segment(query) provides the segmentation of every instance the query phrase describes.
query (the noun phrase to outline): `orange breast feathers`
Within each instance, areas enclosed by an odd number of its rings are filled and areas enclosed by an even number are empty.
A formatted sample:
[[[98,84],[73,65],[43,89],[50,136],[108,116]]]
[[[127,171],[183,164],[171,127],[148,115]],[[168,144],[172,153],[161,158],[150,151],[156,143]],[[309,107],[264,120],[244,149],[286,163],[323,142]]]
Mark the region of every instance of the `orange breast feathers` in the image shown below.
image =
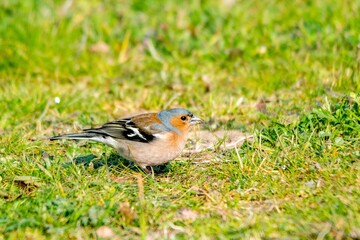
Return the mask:
[[[181,151],[184,147],[186,143],[187,138],[186,134],[184,134],[180,135],[175,132],[169,132],[167,135],[167,146],[170,147],[166,150],[172,150],[176,151],[180,150]]]

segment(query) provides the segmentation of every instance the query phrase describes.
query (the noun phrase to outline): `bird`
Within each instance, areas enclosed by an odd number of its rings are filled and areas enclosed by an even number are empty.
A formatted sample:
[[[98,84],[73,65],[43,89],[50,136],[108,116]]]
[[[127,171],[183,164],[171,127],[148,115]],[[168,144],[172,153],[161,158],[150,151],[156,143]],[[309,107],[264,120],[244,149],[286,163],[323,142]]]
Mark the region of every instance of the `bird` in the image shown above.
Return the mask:
[[[150,174],[152,172],[146,167],[150,167],[152,171],[152,166],[161,165],[173,160],[181,153],[185,146],[190,128],[194,125],[204,123],[204,120],[194,115],[188,110],[181,108],[172,108],[172,109],[160,111],[159,113],[145,113],[126,118],[121,118],[117,120],[108,122],[99,127],[95,128],[84,129],[80,132],[60,135],[51,137],[50,141],[65,139],[80,140],[84,139],[103,143],[117,150],[119,154],[126,159],[131,161],[138,165],[145,172]]]

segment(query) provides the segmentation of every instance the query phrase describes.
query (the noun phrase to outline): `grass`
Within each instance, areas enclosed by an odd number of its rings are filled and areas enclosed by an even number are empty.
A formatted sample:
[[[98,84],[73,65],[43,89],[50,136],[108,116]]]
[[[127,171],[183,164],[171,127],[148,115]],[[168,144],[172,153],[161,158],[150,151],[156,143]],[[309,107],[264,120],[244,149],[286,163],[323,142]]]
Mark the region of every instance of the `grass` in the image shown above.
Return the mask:
[[[0,239],[45,239],[140,238],[213,239],[264,238],[325,239],[360,238],[360,173],[359,118],[360,26],[360,1],[297,1],[287,2],[271,1],[151,1],[35,1],[5,0],[0,3],[0,233]],[[236,150],[209,153],[218,161],[199,163],[190,159],[170,163],[162,174],[151,177],[124,162],[109,148],[100,144],[83,142],[50,143],[46,139],[54,134],[98,125],[125,115],[146,111],[154,111],[175,106],[185,107],[207,120],[206,129],[236,129],[255,134],[255,139]]]

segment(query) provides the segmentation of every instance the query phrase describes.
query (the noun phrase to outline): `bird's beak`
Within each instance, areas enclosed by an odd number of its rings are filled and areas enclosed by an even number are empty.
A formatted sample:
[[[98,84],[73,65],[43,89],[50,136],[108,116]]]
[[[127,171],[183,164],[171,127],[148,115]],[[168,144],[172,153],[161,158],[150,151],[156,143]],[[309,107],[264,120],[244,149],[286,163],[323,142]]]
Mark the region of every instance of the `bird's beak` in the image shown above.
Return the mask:
[[[195,116],[191,117],[190,121],[190,125],[194,125],[200,123],[204,123],[204,120],[201,119]]]

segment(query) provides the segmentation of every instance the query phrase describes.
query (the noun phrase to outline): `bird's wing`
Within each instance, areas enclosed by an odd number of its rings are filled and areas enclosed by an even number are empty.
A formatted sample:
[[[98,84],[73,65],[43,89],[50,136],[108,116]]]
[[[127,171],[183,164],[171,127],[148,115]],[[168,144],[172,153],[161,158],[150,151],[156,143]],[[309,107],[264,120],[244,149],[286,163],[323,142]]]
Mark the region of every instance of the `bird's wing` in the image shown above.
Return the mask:
[[[99,128],[85,129],[84,132],[87,133],[97,134],[104,137],[111,137],[117,139],[124,139],[132,141],[143,142],[149,142],[155,139],[157,134],[161,133],[169,130],[161,122],[157,115],[158,114],[150,113],[148,114],[143,114],[130,118],[125,118],[110,122],[106,123]]]

